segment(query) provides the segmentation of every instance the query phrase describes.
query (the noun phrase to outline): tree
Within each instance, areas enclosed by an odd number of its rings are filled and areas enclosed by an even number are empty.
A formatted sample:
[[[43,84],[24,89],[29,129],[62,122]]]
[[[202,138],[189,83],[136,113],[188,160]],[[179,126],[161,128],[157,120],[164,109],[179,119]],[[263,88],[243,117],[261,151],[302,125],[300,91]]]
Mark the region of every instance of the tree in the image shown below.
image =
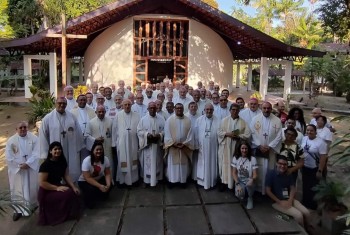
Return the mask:
[[[202,0],[202,2],[204,2],[209,5],[213,7],[218,9],[218,2],[217,4],[216,0]]]
[[[323,0],[321,5],[317,10],[319,17],[322,22],[322,26],[325,28],[325,32],[330,32],[333,36],[333,42],[337,38],[339,38],[339,41],[348,40],[349,36],[350,14],[350,5],[349,0]]]
[[[9,22],[8,17],[9,19],[8,12],[8,0],[0,0],[0,39],[11,38],[15,37],[14,36],[14,32],[12,28],[9,24]]]

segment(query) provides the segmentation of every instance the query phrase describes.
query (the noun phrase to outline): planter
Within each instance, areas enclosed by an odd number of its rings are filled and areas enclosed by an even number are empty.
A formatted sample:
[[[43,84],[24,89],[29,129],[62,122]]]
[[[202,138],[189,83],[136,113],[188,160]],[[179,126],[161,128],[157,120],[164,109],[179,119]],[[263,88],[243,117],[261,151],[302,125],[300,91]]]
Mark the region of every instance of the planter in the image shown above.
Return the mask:
[[[323,228],[329,232],[330,234],[335,235],[341,234],[343,230],[344,231],[347,228],[345,224],[345,220],[344,219],[340,220],[336,220],[338,216],[344,215],[346,211],[347,210],[329,211],[323,209],[322,212],[321,223]]]

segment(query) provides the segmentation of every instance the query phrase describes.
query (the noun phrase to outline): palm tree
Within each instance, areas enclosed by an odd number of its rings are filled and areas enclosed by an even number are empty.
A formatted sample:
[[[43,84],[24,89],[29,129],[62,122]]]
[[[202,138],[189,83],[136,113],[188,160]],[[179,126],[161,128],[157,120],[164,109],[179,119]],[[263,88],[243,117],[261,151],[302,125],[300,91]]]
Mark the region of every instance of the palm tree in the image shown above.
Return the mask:
[[[298,46],[309,49],[314,48],[322,39],[323,30],[322,29],[320,23],[311,15],[306,15],[304,14],[302,15],[296,19],[296,26],[294,30],[292,31],[292,35],[296,36],[298,39]]]

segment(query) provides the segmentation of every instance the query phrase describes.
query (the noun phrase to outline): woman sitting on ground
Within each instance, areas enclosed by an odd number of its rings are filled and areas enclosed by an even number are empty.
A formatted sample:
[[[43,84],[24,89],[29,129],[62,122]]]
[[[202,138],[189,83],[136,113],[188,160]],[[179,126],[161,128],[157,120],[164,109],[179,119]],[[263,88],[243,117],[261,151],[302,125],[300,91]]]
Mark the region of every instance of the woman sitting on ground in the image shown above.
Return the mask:
[[[85,205],[89,208],[93,208],[96,204],[96,200],[105,200],[108,196],[110,191],[111,185],[112,179],[111,181],[110,164],[109,159],[104,154],[103,144],[97,141],[92,147],[91,151],[91,155],[85,158],[82,164],[82,175],[80,176],[78,184],[82,191],[84,196]]]
[[[232,168],[232,172],[233,178],[235,182],[235,194],[239,199],[244,199],[245,195],[246,190],[248,194],[247,209],[252,209],[253,207],[254,182],[257,178],[257,168],[258,168],[256,159],[252,155],[252,151],[250,145],[246,142],[242,141],[238,147],[237,152],[234,157],[231,164]]]
[[[63,154],[62,145],[58,142],[54,142],[50,144],[47,158],[41,165],[39,171],[39,185],[40,187],[38,192],[39,212],[39,218],[38,225],[56,225],[62,223],[67,220],[79,218],[80,210],[79,196],[80,192],[79,190],[73,183],[68,172],[68,168],[65,156]],[[61,184],[63,179],[66,184]]]

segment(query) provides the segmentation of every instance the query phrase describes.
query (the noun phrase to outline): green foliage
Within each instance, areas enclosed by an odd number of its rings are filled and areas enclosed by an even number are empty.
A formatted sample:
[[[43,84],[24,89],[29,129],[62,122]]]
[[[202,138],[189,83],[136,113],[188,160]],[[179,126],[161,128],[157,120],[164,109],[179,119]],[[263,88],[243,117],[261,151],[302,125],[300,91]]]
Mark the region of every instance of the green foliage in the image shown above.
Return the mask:
[[[337,210],[341,209],[346,208],[343,202],[344,198],[347,194],[348,193],[345,189],[344,191],[344,186],[342,183],[329,179],[325,180],[325,179],[320,181],[317,185],[313,187],[313,189],[316,193],[314,199],[320,203],[321,203],[321,207],[325,209],[326,210]]]
[[[32,212],[29,206],[26,206],[29,204],[23,198],[18,196],[12,197],[12,201],[11,199],[11,195],[10,191],[0,191],[0,215],[3,216],[7,214],[8,213],[8,209],[11,209],[11,214],[12,212],[12,210],[18,210],[22,212],[23,213],[27,212],[25,213],[31,214]]]
[[[30,86],[30,91],[33,95],[33,96],[29,101],[31,105],[31,111],[27,113],[28,117],[30,123],[34,123],[41,120],[47,114],[53,110],[55,106],[55,99],[52,93],[51,95],[50,92],[46,90],[40,89],[34,86]]]
[[[349,4],[349,0],[323,0],[318,10],[319,17],[325,29],[325,31],[330,33],[334,36],[339,37],[340,41],[344,40],[348,41],[349,37],[350,14]]]
[[[14,38],[14,32],[12,28],[9,24],[8,7],[8,0],[0,0],[0,39]]]

